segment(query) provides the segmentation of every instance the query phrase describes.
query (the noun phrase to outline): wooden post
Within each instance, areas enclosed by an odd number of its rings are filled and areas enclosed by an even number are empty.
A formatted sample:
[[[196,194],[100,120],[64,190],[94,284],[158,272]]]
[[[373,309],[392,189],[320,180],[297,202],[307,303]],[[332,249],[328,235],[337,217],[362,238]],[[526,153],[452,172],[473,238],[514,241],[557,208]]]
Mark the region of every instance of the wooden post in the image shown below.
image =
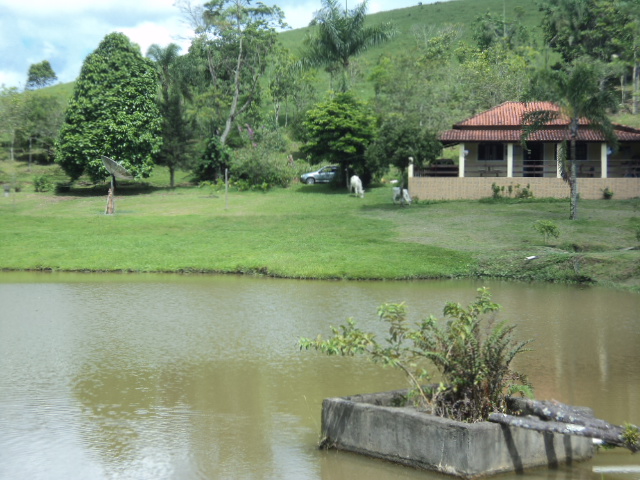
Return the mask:
[[[225,168],[225,210],[229,209],[228,208],[228,168]]]
[[[107,204],[105,214],[110,215],[114,214],[115,210],[114,197],[114,181],[113,176],[112,174],[111,182],[111,186],[108,191]]]

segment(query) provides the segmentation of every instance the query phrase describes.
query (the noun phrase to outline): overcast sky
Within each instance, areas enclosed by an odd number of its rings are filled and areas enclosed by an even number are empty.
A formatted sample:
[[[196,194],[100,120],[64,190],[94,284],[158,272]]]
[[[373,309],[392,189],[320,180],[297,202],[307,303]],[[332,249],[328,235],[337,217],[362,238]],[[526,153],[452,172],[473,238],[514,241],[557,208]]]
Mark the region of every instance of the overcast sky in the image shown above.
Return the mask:
[[[172,42],[177,43],[187,49],[191,32],[180,11],[174,4],[176,0],[0,0],[0,85],[23,88],[26,82],[27,73],[30,65],[47,59],[58,76],[58,81],[64,83],[75,80],[86,56],[96,49],[101,40],[108,34],[115,31],[122,32],[140,46],[144,55],[151,44],[167,45]],[[278,4],[285,12],[287,23],[295,29],[306,26],[320,7],[320,0],[265,0],[267,4]],[[369,13],[401,8],[417,5],[419,0],[369,0]],[[192,5],[200,4],[203,0],[192,0]],[[436,0],[422,0],[426,4]]]

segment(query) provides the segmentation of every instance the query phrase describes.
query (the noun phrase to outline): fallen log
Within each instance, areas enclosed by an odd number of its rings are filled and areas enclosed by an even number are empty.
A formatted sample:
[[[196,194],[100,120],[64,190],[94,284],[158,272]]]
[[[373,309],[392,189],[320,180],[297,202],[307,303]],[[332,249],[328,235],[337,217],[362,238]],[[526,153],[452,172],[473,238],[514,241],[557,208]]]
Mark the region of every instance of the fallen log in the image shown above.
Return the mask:
[[[507,404],[510,412],[516,413],[520,416],[533,415],[547,421],[554,421],[578,425],[605,430],[611,430],[612,432],[622,434],[624,429],[621,427],[597,418],[593,414],[591,409],[584,407],[578,407],[565,404],[560,402],[540,401],[522,398],[510,397]]]
[[[601,428],[562,422],[548,421],[532,416],[521,417],[498,413],[491,413],[488,418],[489,421],[506,425],[546,432],[587,437],[599,439],[609,445],[626,448],[635,453],[640,450],[640,442],[637,440],[633,442],[629,442],[624,436],[625,428],[612,425],[609,426],[616,428]]]

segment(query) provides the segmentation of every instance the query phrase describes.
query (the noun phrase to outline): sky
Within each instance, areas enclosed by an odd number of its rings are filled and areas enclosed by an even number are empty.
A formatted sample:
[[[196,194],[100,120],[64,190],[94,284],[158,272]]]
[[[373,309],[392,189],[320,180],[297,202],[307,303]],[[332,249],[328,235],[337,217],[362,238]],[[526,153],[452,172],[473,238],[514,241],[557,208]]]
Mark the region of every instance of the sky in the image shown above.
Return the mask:
[[[0,85],[23,90],[30,65],[48,60],[61,83],[75,81],[86,56],[95,50],[106,35],[113,32],[122,32],[139,45],[144,55],[151,44],[167,45],[175,42],[187,51],[192,31],[180,9],[175,4],[175,0],[0,0]],[[293,28],[300,28],[308,25],[314,14],[321,6],[321,0],[262,0],[267,4],[277,4],[285,13],[285,21]],[[368,14],[417,5],[419,0],[369,0]],[[198,5],[203,0],[191,0],[193,5]],[[437,0],[422,0],[422,3],[432,3]]]

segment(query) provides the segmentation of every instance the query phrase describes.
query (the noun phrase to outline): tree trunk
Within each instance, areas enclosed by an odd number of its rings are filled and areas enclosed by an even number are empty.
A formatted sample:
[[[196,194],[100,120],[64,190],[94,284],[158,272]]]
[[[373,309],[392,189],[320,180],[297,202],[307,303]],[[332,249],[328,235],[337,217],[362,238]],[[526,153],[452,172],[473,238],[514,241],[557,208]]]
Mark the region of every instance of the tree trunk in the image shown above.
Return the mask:
[[[576,143],[577,131],[573,131],[571,132],[570,152],[570,174],[569,178],[570,194],[570,220],[577,220],[578,210],[578,201],[579,197],[578,190],[576,156]],[[577,127],[579,119],[574,119],[576,125],[575,130],[577,130]]]
[[[32,156],[32,138],[33,137],[29,136],[29,144],[28,163],[28,170],[29,174],[31,172]]]
[[[633,82],[632,105],[632,110],[633,114],[638,114],[640,99],[640,71],[639,71],[637,58],[634,58],[633,75]],[[634,53],[634,57],[638,55]]]
[[[175,188],[175,166],[173,165],[169,165],[170,181],[170,188]]]
[[[220,139],[222,145],[226,145],[226,141],[236,117],[240,92],[240,71],[242,63],[243,47],[243,39],[241,36],[239,43],[239,50],[234,77],[234,90],[232,102],[228,116],[225,123],[225,127]]]
[[[14,161],[14,151],[15,135],[15,131],[12,131],[11,135],[10,148],[10,157],[11,161]]]

